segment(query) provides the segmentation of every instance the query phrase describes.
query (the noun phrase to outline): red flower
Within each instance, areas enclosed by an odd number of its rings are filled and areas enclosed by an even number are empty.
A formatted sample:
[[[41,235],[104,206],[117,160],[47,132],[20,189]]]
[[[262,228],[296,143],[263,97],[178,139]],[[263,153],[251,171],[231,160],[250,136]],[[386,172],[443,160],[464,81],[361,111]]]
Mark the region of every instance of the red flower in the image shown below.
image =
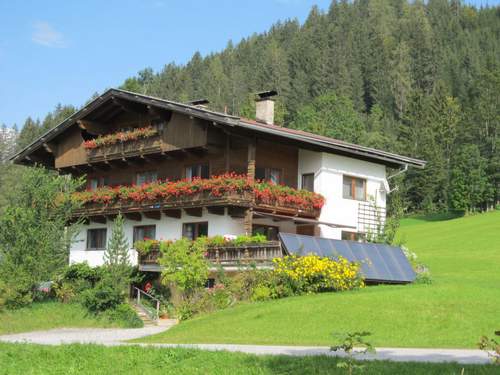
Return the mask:
[[[97,203],[110,204],[131,201],[140,203],[144,202],[167,201],[172,198],[181,199],[185,197],[191,197],[197,194],[207,194],[214,197],[219,197],[232,194],[253,194],[257,203],[268,205],[276,205],[306,210],[321,209],[325,202],[323,197],[316,193],[303,190],[298,190],[287,186],[271,184],[267,182],[252,181],[245,175],[238,175],[233,172],[205,179],[196,178],[191,181],[186,180],[146,183],[140,186],[133,185],[129,186],[102,187],[95,190],[75,193],[74,199],[83,203]]]

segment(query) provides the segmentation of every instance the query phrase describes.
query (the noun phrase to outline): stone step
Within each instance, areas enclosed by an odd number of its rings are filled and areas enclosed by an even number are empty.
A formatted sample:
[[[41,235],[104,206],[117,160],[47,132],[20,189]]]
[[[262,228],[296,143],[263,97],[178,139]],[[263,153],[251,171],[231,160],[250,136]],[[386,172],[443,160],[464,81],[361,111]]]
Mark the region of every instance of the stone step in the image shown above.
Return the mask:
[[[132,303],[130,303],[132,307],[136,312],[138,316],[143,322],[144,326],[156,326],[157,322],[156,321],[151,319],[147,313],[141,307],[136,304],[131,302]]]

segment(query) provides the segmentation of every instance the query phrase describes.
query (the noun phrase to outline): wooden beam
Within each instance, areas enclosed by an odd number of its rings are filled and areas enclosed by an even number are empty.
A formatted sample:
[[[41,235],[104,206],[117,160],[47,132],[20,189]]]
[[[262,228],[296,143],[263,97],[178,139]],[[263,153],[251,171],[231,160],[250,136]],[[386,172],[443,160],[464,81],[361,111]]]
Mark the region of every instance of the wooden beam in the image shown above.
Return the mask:
[[[233,218],[243,218],[245,217],[245,213],[247,209],[243,207],[229,206],[228,209],[228,215],[232,217]]]
[[[249,209],[246,209],[244,217],[244,228],[246,235],[250,235],[252,234],[253,218],[253,209],[251,208],[247,208]]]
[[[248,145],[247,166],[247,173],[248,177],[252,182],[255,178],[255,170],[256,164],[255,166],[256,160],[255,162],[256,156],[256,139],[254,138],[250,140],[249,141]]]
[[[109,111],[99,117],[103,122],[108,122],[118,115],[119,114],[123,112],[123,111],[122,107],[112,107],[112,110]]]
[[[148,110],[146,106],[142,104],[131,102],[114,97],[112,100],[114,104],[118,105],[119,106],[125,111],[130,113],[143,114],[147,113]]]
[[[191,216],[200,217],[202,216],[202,208],[200,207],[194,207],[192,208],[186,208],[184,209],[187,215]]]
[[[223,206],[208,206],[207,209],[208,213],[212,214],[219,215],[223,216],[225,213],[225,207]]]
[[[226,132],[225,139],[225,172],[228,173],[230,168],[230,137]]]
[[[80,129],[88,132],[92,134],[102,134],[105,127],[102,123],[94,121],[85,120],[81,119],[83,120],[78,120],[77,123]]]
[[[181,209],[167,209],[163,211],[166,216],[172,218],[180,219],[182,215],[182,213]]]
[[[94,216],[90,217],[90,220],[94,222],[102,224],[106,224],[106,216],[102,215],[103,216]]]
[[[161,219],[161,211],[147,211],[143,213],[145,217],[150,219],[159,220]]]
[[[43,143],[43,146],[46,151],[51,154],[54,154],[54,149],[49,144],[45,143]]]
[[[172,112],[164,109],[162,108],[156,107],[149,105],[147,105],[147,108],[149,115],[159,117],[167,122],[171,120]]]
[[[115,220],[118,215],[116,214],[107,214],[106,216],[108,220],[113,221]]]
[[[129,212],[124,214],[125,217],[131,220],[137,221],[141,221],[142,219],[142,215],[138,212]]]

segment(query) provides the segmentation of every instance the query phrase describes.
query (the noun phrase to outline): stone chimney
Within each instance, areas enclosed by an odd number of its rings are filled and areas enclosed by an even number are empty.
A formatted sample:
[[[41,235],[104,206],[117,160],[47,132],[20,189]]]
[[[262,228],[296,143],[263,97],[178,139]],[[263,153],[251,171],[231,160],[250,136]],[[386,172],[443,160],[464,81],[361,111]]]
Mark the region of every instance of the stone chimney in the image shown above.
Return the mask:
[[[257,93],[256,104],[256,120],[268,124],[274,124],[274,97],[278,94],[276,90],[268,91]]]

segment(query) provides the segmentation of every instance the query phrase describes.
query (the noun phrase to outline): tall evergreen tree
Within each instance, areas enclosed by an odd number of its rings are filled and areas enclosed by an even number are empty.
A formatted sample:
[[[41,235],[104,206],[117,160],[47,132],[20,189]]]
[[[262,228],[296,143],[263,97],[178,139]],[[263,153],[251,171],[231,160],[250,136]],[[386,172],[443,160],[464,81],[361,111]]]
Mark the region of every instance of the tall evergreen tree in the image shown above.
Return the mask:
[[[112,267],[117,266],[130,266],[129,251],[128,241],[127,240],[124,231],[124,219],[120,213],[115,219],[113,223],[112,234],[104,253],[104,263],[107,265]]]

